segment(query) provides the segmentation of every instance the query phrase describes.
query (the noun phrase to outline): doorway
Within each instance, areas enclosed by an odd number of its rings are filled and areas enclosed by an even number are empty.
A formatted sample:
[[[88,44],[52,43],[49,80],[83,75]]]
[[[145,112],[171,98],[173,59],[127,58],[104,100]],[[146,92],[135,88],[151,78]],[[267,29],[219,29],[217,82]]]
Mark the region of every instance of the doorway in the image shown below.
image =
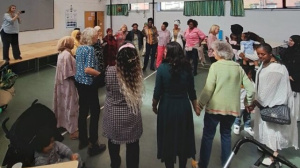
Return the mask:
[[[102,11],[85,11],[85,28],[90,27],[100,26],[102,34],[103,38],[104,36],[104,27],[105,29],[104,22],[104,12]]]

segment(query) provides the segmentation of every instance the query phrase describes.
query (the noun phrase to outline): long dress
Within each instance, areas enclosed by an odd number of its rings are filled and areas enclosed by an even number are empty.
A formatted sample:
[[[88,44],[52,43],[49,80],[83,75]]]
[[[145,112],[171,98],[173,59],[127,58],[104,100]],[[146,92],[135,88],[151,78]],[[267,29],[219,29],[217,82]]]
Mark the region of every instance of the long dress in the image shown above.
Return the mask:
[[[291,124],[289,125],[281,125],[273,123],[262,121],[259,108],[255,108],[254,137],[255,139],[271,148],[271,149],[275,151],[294,146],[298,150],[298,134],[297,121],[298,114],[294,110],[294,104],[292,96],[293,96],[289,80],[288,72],[285,66],[278,63],[271,63],[270,65],[264,68],[261,66],[257,73],[256,78],[256,89],[257,93],[256,95],[256,99],[262,106],[267,107],[272,107],[276,105],[287,104],[290,110]]]
[[[175,75],[179,78],[171,78],[170,70],[171,66],[167,63],[162,63],[157,71],[156,80],[153,99],[159,100],[158,114],[157,117],[157,146],[158,150],[157,157],[159,159],[163,162],[165,161],[170,162],[176,162],[176,157],[180,154],[183,158],[187,158],[194,157],[196,152],[195,147],[195,139],[194,132],[193,115],[190,100],[196,100],[196,93],[194,87],[194,78],[192,73],[182,72],[178,75]]]
[[[57,120],[57,127],[62,127],[66,128],[69,133],[73,133],[78,130],[78,118],[79,108],[78,99],[78,95],[74,80],[72,77],[76,74],[76,63],[74,58],[69,51],[65,50],[58,55],[56,74],[55,78],[54,95],[54,112],[56,116]]]
[[[172,32],[171,30],[171,41],[175,41],[179,43],[182,48],[183,48],[183,37],[184,39],[183,35],[184,33],[185,32],[181,31],[181,29],[177,29],[176,31],[174,28]]]
[[[130,143],[136,142],[141,136],[143,131],[141,113],[140,109],[136,114],[133,113],[131,108],[129,108],[126,102],[125,97],[120,91],[120,87],[118,83],[116,72],[116,66],[109,66],[106,71],[106,77],[105,75],[106,83],[106,96],[104,108],[103,121],[103,135],[109,139],[115,144],[119,144]]]

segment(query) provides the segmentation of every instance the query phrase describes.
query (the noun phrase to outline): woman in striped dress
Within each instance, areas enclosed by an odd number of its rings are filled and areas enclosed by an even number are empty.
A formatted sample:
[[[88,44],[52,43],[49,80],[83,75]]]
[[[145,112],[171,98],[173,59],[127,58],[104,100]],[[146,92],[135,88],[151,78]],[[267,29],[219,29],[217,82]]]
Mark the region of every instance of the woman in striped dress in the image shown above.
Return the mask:
[[[127,168],[138,168],[139,162],[139,140],[142,134],[143,129],[142,126],[141,110],[143,86],[142,69],[141,70],[140,60],[134,45],[130,43],[127,43],[120,47],[117,56],[116,66],[108,66],[106,73],[106,96],[103,121],[103,135],[108,138],[108,145],[112,168],[119,168],[121,163],[120,152],[120,144],[126,144],[126,162]]]

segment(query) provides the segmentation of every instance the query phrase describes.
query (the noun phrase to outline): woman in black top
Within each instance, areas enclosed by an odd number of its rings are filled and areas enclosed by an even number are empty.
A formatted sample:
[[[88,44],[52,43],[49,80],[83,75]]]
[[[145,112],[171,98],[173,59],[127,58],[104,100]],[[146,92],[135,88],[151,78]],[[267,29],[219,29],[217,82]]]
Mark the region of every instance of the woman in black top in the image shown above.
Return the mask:
[[[288,48],[280,54],[283,62],[286,66],[289,73],[290,82],[292,90],[294,94],[294,99],[296,111],[298,111],[300,116],[300,108],[299,110],[300,104],[300,35],[292,35],[289,39],[288,44]],[[299,122],[299,117],[298,120]]]

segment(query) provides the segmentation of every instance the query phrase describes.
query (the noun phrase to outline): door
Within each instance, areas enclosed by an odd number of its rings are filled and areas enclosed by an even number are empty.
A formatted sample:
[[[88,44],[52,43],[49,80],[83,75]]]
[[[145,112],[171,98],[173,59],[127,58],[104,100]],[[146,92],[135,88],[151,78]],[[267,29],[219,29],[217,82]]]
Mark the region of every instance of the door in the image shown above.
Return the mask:
[[[103,37],[104,35],[104,30],[105,26],[104,25],[104,12],[102,11],[85,11],[85,28],[90,27],[100,26],[102,33]]]

